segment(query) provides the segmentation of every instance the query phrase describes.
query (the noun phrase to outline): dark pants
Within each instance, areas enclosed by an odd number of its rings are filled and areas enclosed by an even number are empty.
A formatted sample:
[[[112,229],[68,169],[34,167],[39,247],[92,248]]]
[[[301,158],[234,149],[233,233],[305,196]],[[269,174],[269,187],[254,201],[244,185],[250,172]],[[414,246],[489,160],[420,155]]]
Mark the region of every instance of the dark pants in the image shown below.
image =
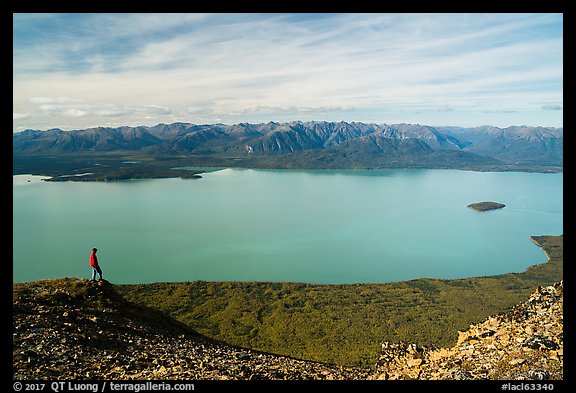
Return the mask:
[[[102,281],[102,271],[100,267],[99,266],[95,266],[94,268],[93,266],[92,276],[91,280],[95,280],[96,276],[96,273],[98,273],[100,281],[101,279]]]

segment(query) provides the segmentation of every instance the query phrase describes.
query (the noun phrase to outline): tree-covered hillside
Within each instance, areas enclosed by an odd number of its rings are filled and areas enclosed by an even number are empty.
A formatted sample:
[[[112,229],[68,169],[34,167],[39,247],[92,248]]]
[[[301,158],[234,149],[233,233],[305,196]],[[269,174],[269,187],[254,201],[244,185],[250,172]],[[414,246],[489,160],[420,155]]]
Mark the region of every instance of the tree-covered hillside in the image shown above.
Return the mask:
[[[507,310],[530,295],[538,286],[549,285],[563,278],[563,236],[539,236],[533,238],[546,252],[550,258],[547,263],[533,266],[522,273],[513,273],[494,276],[447,280],[425,278],[403,282],[374,284],[318,285],[297,283],[245,282],[205,282],[161,283],[118,286],[119,291],[131,300],[162,310],[203,334],[235,345],[307,359],[348,365],[371,367],[377,361],[381,341],[407,341],[423,345],[446,346],[453,345],[457,339],[459,330],[465,330],[472,323],[478,323],[488,316]]]

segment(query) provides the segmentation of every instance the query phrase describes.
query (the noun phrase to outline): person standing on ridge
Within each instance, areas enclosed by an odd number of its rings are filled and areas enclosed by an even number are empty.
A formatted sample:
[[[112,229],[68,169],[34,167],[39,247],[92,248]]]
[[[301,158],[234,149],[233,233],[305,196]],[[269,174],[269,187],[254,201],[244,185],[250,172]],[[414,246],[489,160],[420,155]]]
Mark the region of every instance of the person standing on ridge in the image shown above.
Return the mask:
[[[93,268],[92,275],[91,281],[96,279],[96,274],[97,272],[99,276],[99,280],[102,280],[102,271],[99,265],[97,256],[96,255],[97,249],[93,248],[91,253],[90,256],[90,266]]]

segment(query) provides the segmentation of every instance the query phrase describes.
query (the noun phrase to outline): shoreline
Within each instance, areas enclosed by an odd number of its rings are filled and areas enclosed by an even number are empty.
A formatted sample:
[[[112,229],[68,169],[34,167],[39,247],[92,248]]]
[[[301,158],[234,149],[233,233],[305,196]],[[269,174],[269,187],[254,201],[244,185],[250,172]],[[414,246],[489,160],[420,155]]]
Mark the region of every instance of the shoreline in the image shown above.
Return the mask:
[[[266,281],[250,280],[246,281],[238,280],[203,280],[181,281],[159,281],[139,283],[111,283],[114,285],[127,286],[146,285],[169,284],[200,283],[223,284],[246,284],[279,285],[287,284],[313,287],[317,287],[326,286],[324,287],[355,286],[388,285],[409,283],[423,280],[424,281],[430,280],[435,281],[452,282],[476,279],[484,279],[497,278],[505,275],[514,274],[525,274],[531,269],[548,264],[551,260],[550,256],[543,246],[534,239],[534,236],[557,237],[561,237],[564,235],[530,235],[529,238],[546,256],[546,261],[529,266],[521,272],[507,272],[491,275],[481,275],[456,278],[445,278],[421,277],[404,280],[385,282],[364,282],[342,283],[312,283],[300,281]],[[37,280],[23,281],[13,281],[13,285],[17,284],[32,283],[42,281],[58,279],[59,278],[46,278]]]
[[[479,323],[489,316],[508,311],[540,286],[548,286],[563,279],[563,236],[544,235],[538,238],[542,248],[549,250],[550,261],[528,267],[524,272],[455,279],[431,279],[423,278],[400,282],[356,284],[314,284],[254,282],[217,282],[203,281],[117,285],[119,292],[129,300],[144,305],[156,307],[203,334],[213,338],[245,347],[307,359],[352,366],[368,366],[377,361],[376,348],[383,342],[408,342],[422,346],[451,347],[457,342],[459,331],[465,331],[470,325]],[[226,326],[233,330],[217,330],[216,326]],[[301,340],[304,336],[308,345],[303,350]],[[333,347],[334,342],[340,343],[337,350]],[[245,335],[252,330],[256,336]],[[299,335],[293,334],[297,326]]]
[[[541,265],[549,262],[551,258],[547,251],[542,247],[542,245],[537,242],[534,238],[535,235],[532,235],[528,238],[535,244],[536,244],[545,255],[547,259],[546,262],[544,262],[540,264],[534,265],[535,266]],[[553,236],[563,236],[561,235],[550,235]]]
[[[384,342],[410,342],[421,346],[450,347],[455,345],[460,331],[464,331],[472,324],[479,323],[489,316],[509,310],[528,296],[538,287],[551,285],[563,279],[563,236],[538,235],[539,247],[548,249],[549,261],[529,267],[525,272],[455,279],[421,279],[384,283],[350,284],[309,284],[285,282],[198,281],[160,282],[141,284],[110,284],[128,301],[160,310],[203,335],[233,345],[254,350],[333,364],[360,367],[372,367],[378,360],[380,345]],[[29,283],[13,283],[13,288]]]
[[[39,177],[41,181],[50,182],[117,182],[131,180],[151,180],[174,179],[192,180],[203,179],[202,175],[213,173],[228,169],[245,170],[280,171],[308,172],[333,171],[348,171],[352,173],[356,171],[409,170],[461,171],[465,172],[486,173],[520,173],[543,174],[564,174],[563,169],[555,170],[507,169],[492,170],[486,169],[456,168],[403,167],[363,168],[288,168],[280,167],[276,168],[252,166],[223,166],[219,167],[209,166],[204,167],[198,166],[190,166],[191,169],[187,169],[186,166],[170,168],[170,170],[183,173],[190,172],[187,176],[178,176],[178,174],[138,177],[140,176],[132,177],[105,176],[102,178],[91,178],[92,175],[98,175],[98,173],[93,172],[78,174],[54,174],[50,175],[46,174],[38,174],[29,172],[25,173],[13,173],[13,178],[16,176],[26,176]]]

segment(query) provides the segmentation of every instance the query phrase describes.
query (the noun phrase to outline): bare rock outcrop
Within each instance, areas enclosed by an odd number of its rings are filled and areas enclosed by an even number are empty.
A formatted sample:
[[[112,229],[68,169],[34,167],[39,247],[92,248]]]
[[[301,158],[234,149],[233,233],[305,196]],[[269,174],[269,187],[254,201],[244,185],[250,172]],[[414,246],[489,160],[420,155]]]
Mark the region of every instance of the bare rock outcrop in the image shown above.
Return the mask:
[[[471,325],[469,329],[459,333],[456,345],[450,348],[434,348],[422,347],[412,344],[386,342],[382,344],[382,350],[376,373],[372,378],[395,380],[414,379],[455,380],[486,379],[509,380],[563,380],[563,281],[551,286],[538,288],[528,300],[516,306],[507,313],[489,317],[482,323]]]
[[[512,380],[563,380],[563,282],[540,288],[525,301],[506,313],[490,317],[459,334],[456,345],[450,348],[431,348],[405,343],[383,343],[380,359],[376,367],[370,370],[302,360],[232,346],[203,336],[179,322],[160,312],[126,301],[107,281],[93,282],[87,280],[63,278],[13,285],[13,380],[66,379],[151,380],[185,379],[190,380],[361,380],[374,379],[397,380],[468,380],[481,379]]]
[[[144,380],[301,380],[306,379],[323,380],[364,379],[369,375],[369,371],[297,359],[236,347],[207,338],[160,312],[128,302],[116,292],[113,285],[105,281],[94,282],[80,279],[67,278],[14,284],[13,295],[13,378],[17,380],[67,379]]]

